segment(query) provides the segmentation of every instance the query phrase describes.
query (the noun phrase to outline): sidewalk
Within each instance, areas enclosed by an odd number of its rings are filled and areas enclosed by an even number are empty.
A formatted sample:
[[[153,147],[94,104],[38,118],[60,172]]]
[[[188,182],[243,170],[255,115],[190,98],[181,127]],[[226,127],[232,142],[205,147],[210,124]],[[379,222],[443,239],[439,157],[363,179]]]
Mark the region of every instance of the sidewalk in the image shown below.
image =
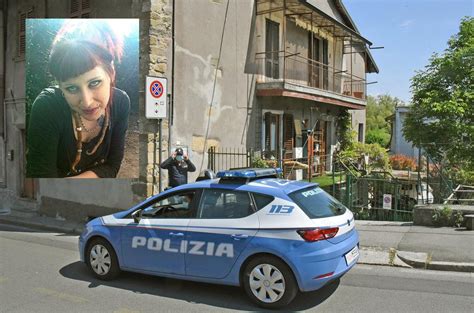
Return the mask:
[[[375,221],[356,221],[356,227],[360,235],[361,256],[358,263],[410,267],[437,270],[469,272],[474,272],[474,231],[445,227],[438,228],[412,225],[412,223]]]
[[[366,264],[407,267],[449,271],[474,272],[474,231],[444,227],[438,228],[419,226],[413,226],[412,223],[375,221],[361,221],[357,220],[356,226],[360,236],[360,256],[359,263]],[[72,222],[41,216],[18,216],[4,212],[0,217],[0,223],[24,226],[59,232],[80,234],[84,228],[84,223]]]

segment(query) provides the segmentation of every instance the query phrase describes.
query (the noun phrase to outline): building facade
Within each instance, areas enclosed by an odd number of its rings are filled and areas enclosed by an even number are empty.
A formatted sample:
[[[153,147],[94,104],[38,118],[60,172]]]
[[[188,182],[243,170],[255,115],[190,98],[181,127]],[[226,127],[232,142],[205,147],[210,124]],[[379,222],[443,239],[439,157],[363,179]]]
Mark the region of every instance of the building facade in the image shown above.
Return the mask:
[[[251,148],[257,156],[278,161],[279,166],[284,166],[284,161],[308,157],[308,137],[312,136],[316,161],[314,171],[324,172],[331,169],[331,158],[337,144],[337,121],[339,116],[346,111],[351,114],[352,126],[361,142],[365,138],[366,74],[379,71],[367,47],[372,44],[359,33],[341,1],[262,0],[250,1],[216,1],[199,0],[186,2],[176,1],[175,104],[170,145],[189,145],[194,160],[198,163],[201,170],[208,164],[206,149],[210,146],[221,148]],[[192,25],[200,25],[197,30]]]
[[[306,157],[308,137],[313,137],[313,150],[317,152],[319,171],[330,170],[330,160],[337,143],[338,117],[346,111],[352,116],[352,126],[362,141],[365,128],[366,74],[379,71],[367,48],[371,43],[360,34],[340,0],[168,0],[164,1],[140,0],[93,0],[43,1],[21,0],[1,2],[3,56],[0,60],[2,118],[0,122],[0,195],[3,209],[21,210],[63,218],[80,220],[126,208],[142,198],[153,194],[166,185],[166,173],[159,170],[159,161],[164,160],[175,147],[185,147],[198,170],[189,179],[194,180],[201,171],[208,167],[208,151],[210,147],[251,149],[257,155],[267,159],[284,160]],[[24,179],[25,121],[25,108],[24,41],[24,19],[35,18],[71,17],[92,18],[140,18],[140,65],[139,130],[139,177],[135,179],[76,180],[58,179]],[[145,79],[147,75],[168,78],[169,98],[168,118],[160,122],[145,119]]]
[[[407,141],[403,135],[403,125],[410,108],[409,106],[397,106],[395,109],[395,114],[390,117],[391,129],[392,133],[391,134],[390,150],[390,154],[399,154],[407,156],[418,159],[419,155],[419,149],[412,144],[414,143]]]

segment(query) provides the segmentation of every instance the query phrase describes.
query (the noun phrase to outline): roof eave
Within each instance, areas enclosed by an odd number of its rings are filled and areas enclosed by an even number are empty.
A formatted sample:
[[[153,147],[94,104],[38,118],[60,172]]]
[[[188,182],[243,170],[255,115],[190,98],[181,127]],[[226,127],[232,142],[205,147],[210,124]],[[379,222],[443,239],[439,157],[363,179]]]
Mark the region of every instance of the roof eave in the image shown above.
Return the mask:
[[[338,21],[321,10],[317,8],[311,4],[306,1],[308,0],[299,0],[299,2],[316,12],[325,18],[331,21],[335,24],[359,39],[369,45],[369,46],[372,45],[372,42],[365,38],[359,33],[346,25]]]
[[[343,15],[343,16],[354,30],[355,32],[360,33],[356,26],[355,22],[353,21],[343,3],[342,0],[335,0],[336,5],[340,10]],[[367,72],[370,73],[379,73],[379,69],[369,49],[369,48],[366,47],[366,52],[368,56],[369,62],[370,62],[367,67]],[[369,42],[369,46],[373,45]]]

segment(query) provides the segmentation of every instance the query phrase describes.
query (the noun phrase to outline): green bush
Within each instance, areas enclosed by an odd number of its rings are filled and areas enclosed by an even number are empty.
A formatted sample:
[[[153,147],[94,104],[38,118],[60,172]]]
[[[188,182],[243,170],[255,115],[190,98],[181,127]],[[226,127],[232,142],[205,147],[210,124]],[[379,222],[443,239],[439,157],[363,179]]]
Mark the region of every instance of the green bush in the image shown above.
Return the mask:
[[[390,135],[386,130],[382,129],[374,129],[372,130],[368,130],[366,134],[365,141],[368,144],[375,144],[375,143],[380,145],[383,147],[387,147],[389,143],[390,139]]]
[[[437,226],[447,226],[460,227],[463,223],[464,219],[461,211],[453,211],[450,207],[446,206],[445,206],[441,209],[436,208],[432,216],[432,220],[434,225]]]
[[[362,159],[364,155],[369,155],[369,163],[366,168],[368,172],[375,169],[379,169],[390,172],[391,168],[388,154],[385,148],[384,148],[378,144],[366,144],[358,142],[354,142],[349,148],[343,151],[339,154],[339,158],[343,161],[350,160],[353,162],[358,162]]]
[[[267,162],[263,159],[262,158],[257,156],[258,157],[254,157],[252,161],[252,167],[255,168],[268,168],[269,166]]]
[[[448,174],[453,178],[456,183],[457,184],[470,185],[470,186],[474,185],[474,170],[468,170],[454,167],[448,170]]]

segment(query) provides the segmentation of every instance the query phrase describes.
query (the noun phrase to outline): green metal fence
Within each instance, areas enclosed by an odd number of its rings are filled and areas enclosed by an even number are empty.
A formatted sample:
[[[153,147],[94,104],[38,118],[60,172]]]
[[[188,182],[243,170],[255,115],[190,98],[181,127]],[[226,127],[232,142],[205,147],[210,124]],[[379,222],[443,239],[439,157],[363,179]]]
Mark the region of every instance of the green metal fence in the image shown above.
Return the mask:
[[[409,197],[405,191],[408,185],[395,179],[382,178],[366,176],[359,177],[349,174],[345,174],[345,180],[341,180],[333,185],[332,192],[334,197],[336,198],[354,212],[356,219],[369,220],[396,221],[412,221],[413,208],[416,202]]]

